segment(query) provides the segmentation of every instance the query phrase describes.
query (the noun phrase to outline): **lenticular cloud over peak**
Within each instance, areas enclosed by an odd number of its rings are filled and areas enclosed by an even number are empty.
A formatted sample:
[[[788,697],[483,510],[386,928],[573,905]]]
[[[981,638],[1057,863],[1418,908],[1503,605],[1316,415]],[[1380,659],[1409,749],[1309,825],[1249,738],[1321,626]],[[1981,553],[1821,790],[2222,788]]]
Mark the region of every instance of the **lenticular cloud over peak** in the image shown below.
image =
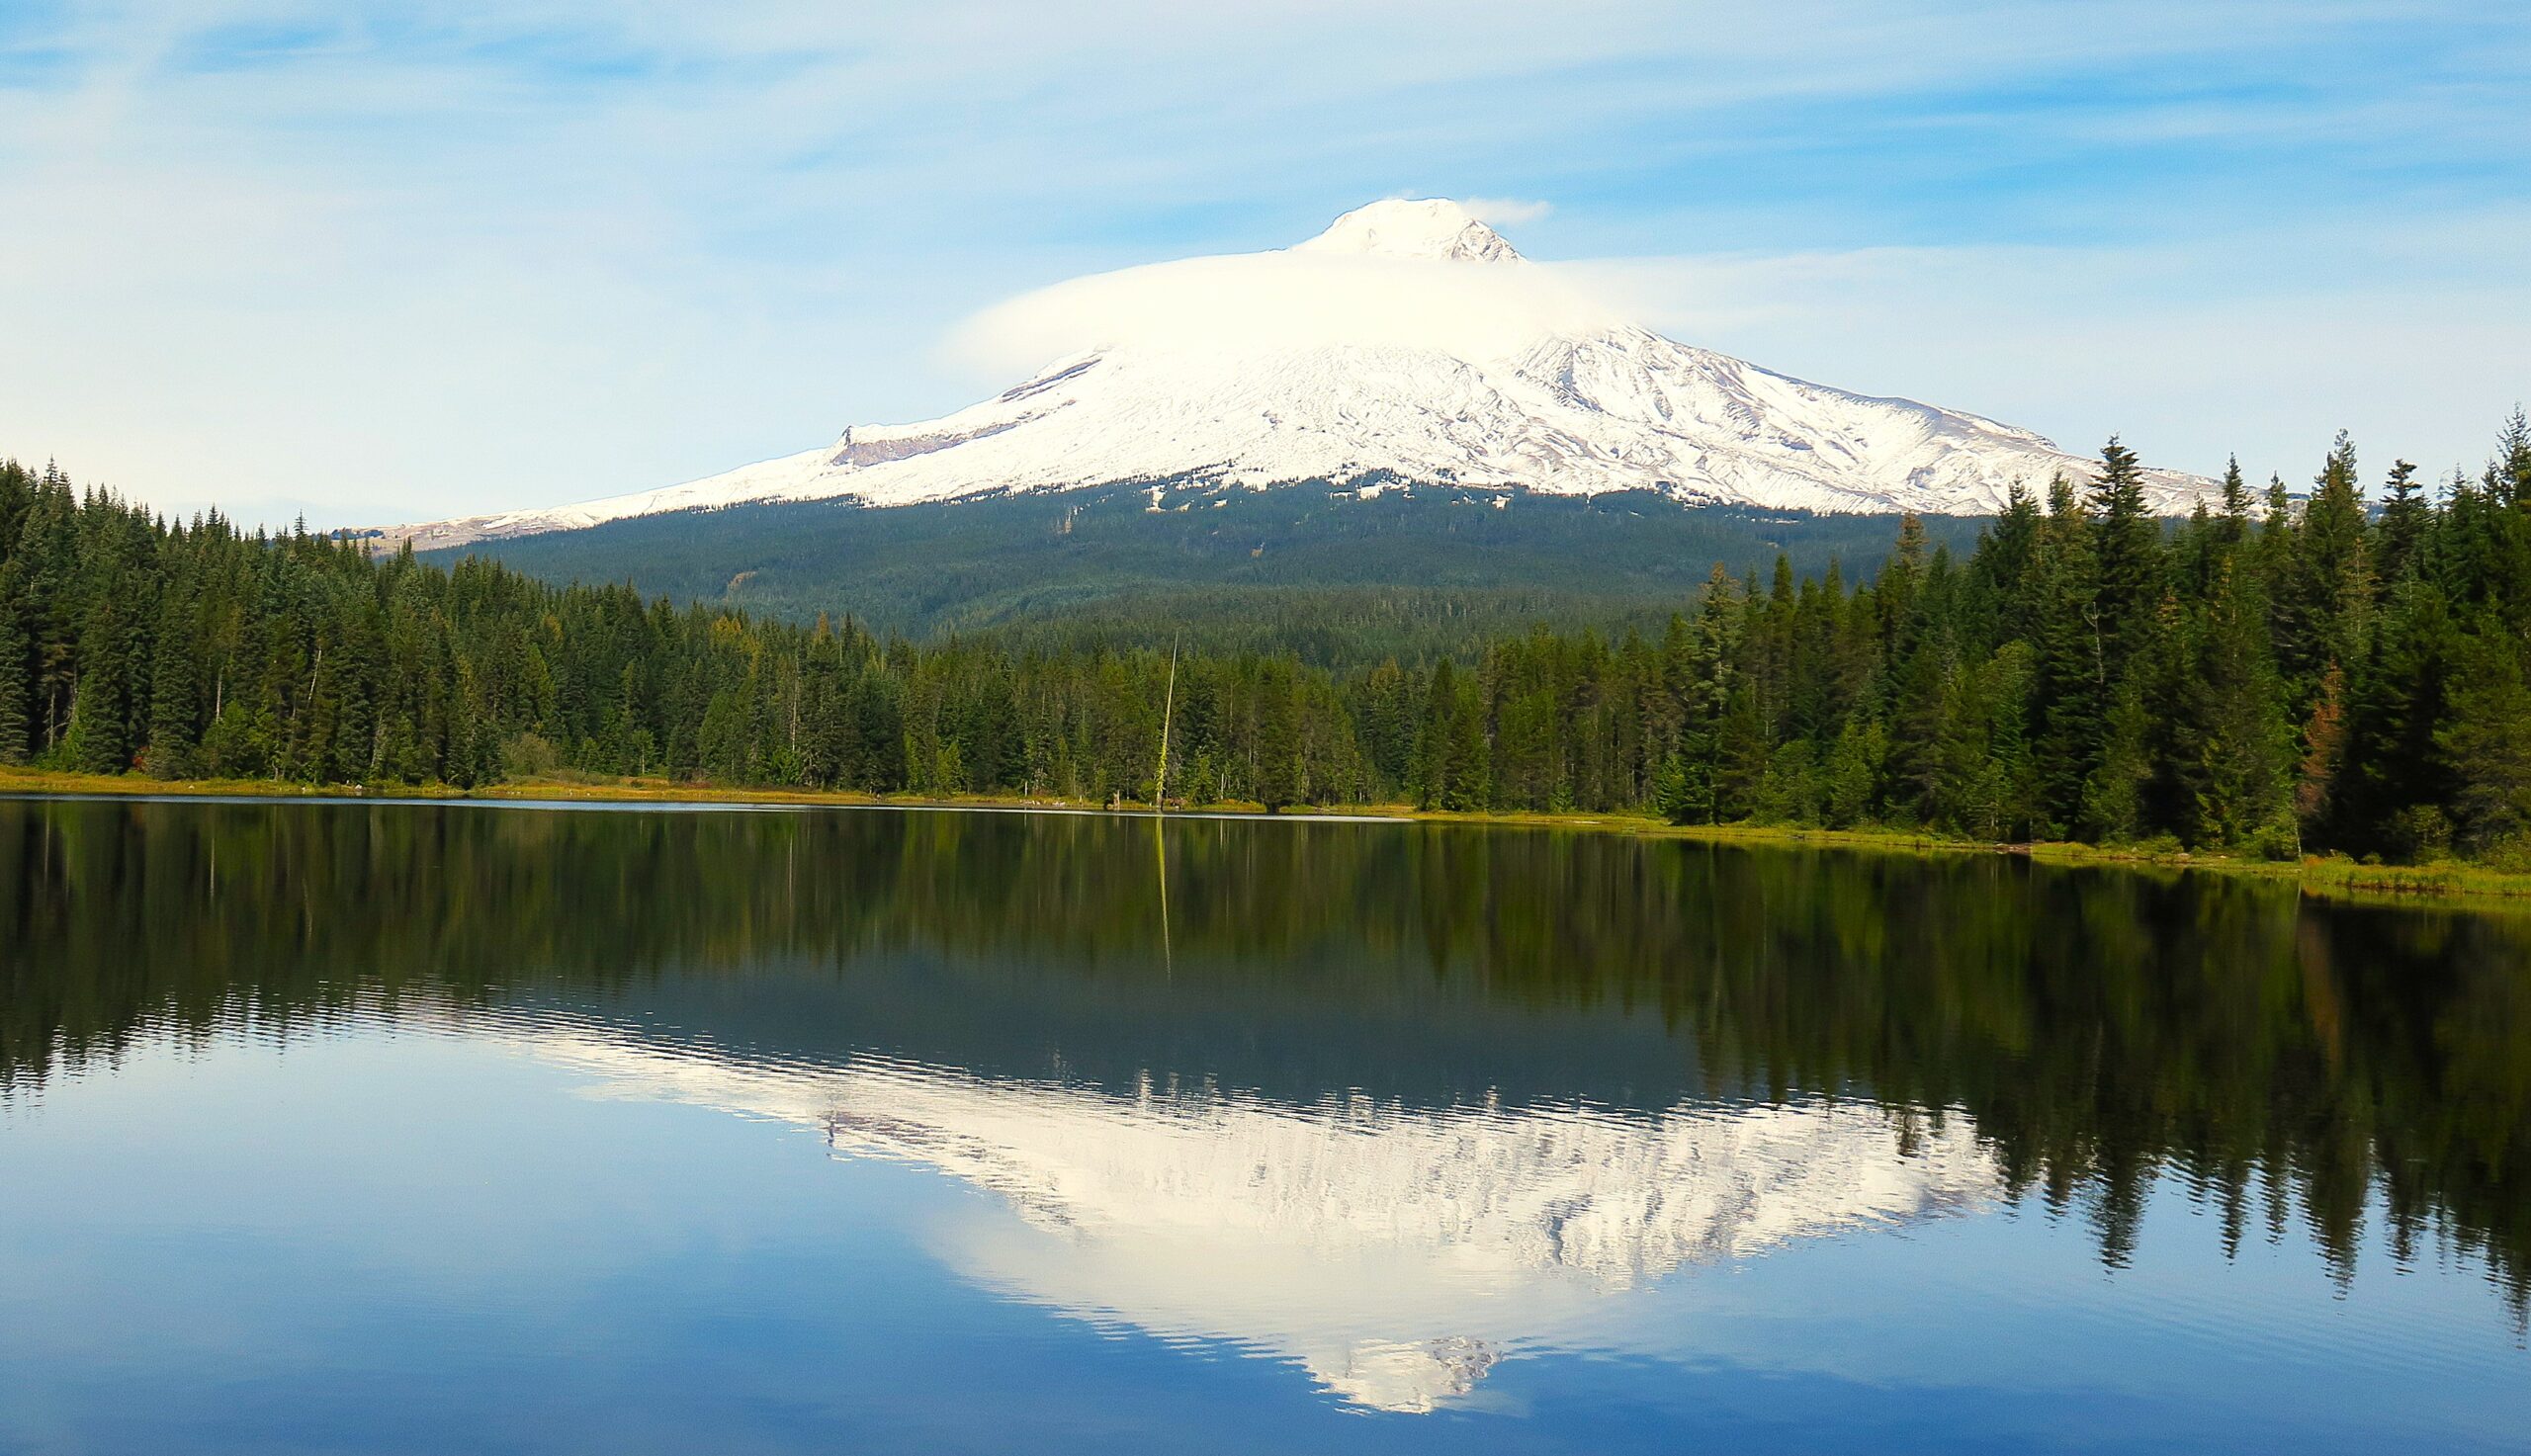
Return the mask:
[[[1086,277],[1022,296],[982,313],[962,328],[951,349],[961,363],[1004,377],[1085,352],[1145,348],[1206,353],[1345,348],[1424,349],[1475,359],[1508,359],[1541,339],[1622,325],[1620,311],[1596,300],[1557,270],[1528,263],[1500,234],[1453,202],[1383,201],[1344,214],[1318,235],[1285,249],[1180,260]]]
[[[1442,486],[1568,495],[1649,491],[1677,502],[1831,512],[1991,513],[2016,484],[2040,493],[2054,475],[2086,479],[2091,467],[2038,435],[1965,413],[1817,385],[1655,334],[1549,265],[1528,260],[1463,204],[1439,199],[1381,201],[1343,214],[1317,235],[1283,249],[1157,263],[1079,279],[1016,298],[974,318],[952,339],[953,353],[995,378],[1020,382],[964,411],[913,424],[852,425],[830,444],[688,484],[561,508],[440,522],[387,533],[426,548],[583,527],[623,517],[772,501],[846,499],[884,508],[996,494],[1169,482],[1230,489],[1317,481]],[[2153,471],[2146,489],[2160,509],[2183,511],[2211,487],[2200,477]]]

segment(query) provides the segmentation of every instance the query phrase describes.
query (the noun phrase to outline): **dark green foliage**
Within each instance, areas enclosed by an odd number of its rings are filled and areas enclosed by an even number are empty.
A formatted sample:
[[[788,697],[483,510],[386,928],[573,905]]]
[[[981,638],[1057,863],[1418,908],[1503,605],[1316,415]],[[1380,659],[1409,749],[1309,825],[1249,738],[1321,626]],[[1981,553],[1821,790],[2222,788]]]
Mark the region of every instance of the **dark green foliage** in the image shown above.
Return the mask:
[[[24,764],[29,754],[34,698],[33,643],[28,631],[29,607],[19,565],[14,560],[0,567],[0,764]],[[0,489],[5,489],[10,477],[0,473]]]
[[[2242,564],[2227,555],[2217,559],[2215,580],[2178,701],[2177,740],[2183,751],[2173,766],[2185,791],[2190,839],[2196,843],[2246,844],[2281,821],[2285,805],[2285,771],[2293,745],[2279,684],[2264,642],[2264,606]]]
[[[2098,571],[2091,524],[2069,484],[2060,478],[2051,487],[2049,514],[2032,573],[2034,584],[2032,610],[2023,629],[2032,635],[2040,666],[2035,694],[2036,766],[2040,822],[2051,833],[2072,833],[2081,822],[2085,796],[2099,759],[2110,702],[2109,679],[2098,596]]]
[[[1471,581],[1555,555],[1522,543],[1521,511],[1459,499],[1193,496],[1184,512],[1100,497],[975,506],[986,545],[1058,508],[1109,566],[1158,542],[1202,558],[1213,512],[1238,536],[1280,509],[1284,544],[1325,554],[1243,577],[1225,601],[1289,605],[1280,624],[1203,615],[1165,636],[1114,578],[1083,589],[1095,625],[1045,619],[915,643],[841,621],[647,601],[629,586],[551,586],[479,557],[442,566],[304,535],[242,535],[218,517],[170,526],[47,471],[1,467],[0,759],[101,771],[469,785],[569,772],[944,796],[977,792],[1145,803],[1159,793],[1163,712],[1169,715],[1168,798],[1282,806],[1403,800],[1439,810],[1659,811],[1680,821],[1909,826],[2003,839],[2055,835],[2422,858],[2453,850],[2509,861],[2531,854],[2531,424],[2513,420],[2486,471],[2433,502],[2397,467],[2381,519],[2367,517],[2351,444],[2338,440],[2305,508],[2273,484],[2262,513],[2234,469],[2222,504],[2175,525],[2145,515],[2137,460],[2113,440],[2089,493],[2058,479],[2042,505],[2021,491],[1959,561],[1944,531],[1904,518],[1876,580],[1852,587],[1836,562],[1805,578],[1798,550],[1774,552],[1770,573],[1714,562],[1697,592],[1671,591],[1665,630],[1609,637],[1591,623],[1615,597],[1540,591],[1540,622],[1511,631],[1503,596],[1422,620],[1375,580],[1427,547],[1434,514],[1463,530]],[[1669,517],[1564,504],[1528,519],[1560,551],[1612,543],[1595,513],[1666,543]],[[1630,591],[1652,578],[1620,553],[1610,573]]]
[[[2113,437],[2103,449],[2101,469],[2091,490],[2094,564],[2090,595],[2104,681],[2115,680],[2128,662],[2148,642],[2151,618],[2160,594],[2164,548],[2159,523],[2148,513],[2139,459]]]
[[[2362,652],[2370,629],[2375,585],[2366,517],[2356,478],[2355,451],[2346,436],[2340,433],[2298,526],[2289,570],[2276,595],[2276,640],[2287,684],[2298,708],[2308,711],[2328,668],[2353,663]]]
[[[2523,644],[2497,632],[2465,638],[2458,656],[2458,673],[2449,720],[2436,731],[2435,744],[2452,767],[2456,783],[2451,817],[2463,846],[2480,851],[2531,851],[2531,680],[2526,680]]]
[[[875,510],[844,502],[786,503],[652,517],[431,554],[426,560],[487,556],[547,581],[628,581],[641,591],[800,621],[848,615],[870,632],[925,638],[993,631],[1001,641],[1037,648],[1166,645],[1178,632],[1196,633],[1214,650],[1294,652],[1306,663],[1343,668],[1473,652],[1470,644],[1535,625],[1653,633],[1720,560],[1739,573],[1788,555],[1796,573],[1816,575],[1832,559],[1874,564],[1888,546],[1885,520],[1689,506],[1647,492],[1566,497],[1425,486],[1373,491],[1306,483],[1262,491],[1175,486],[1033,494]],[[1981,523],[1963,517],[1928,520],[1932,541],[1966,548]]]

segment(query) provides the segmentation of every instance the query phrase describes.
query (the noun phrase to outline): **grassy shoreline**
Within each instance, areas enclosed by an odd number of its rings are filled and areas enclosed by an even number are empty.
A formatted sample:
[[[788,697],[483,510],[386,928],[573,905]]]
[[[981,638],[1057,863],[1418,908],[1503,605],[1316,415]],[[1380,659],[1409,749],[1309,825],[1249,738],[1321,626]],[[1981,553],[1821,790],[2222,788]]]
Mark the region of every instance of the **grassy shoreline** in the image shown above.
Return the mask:
[[[2295,863],[2155,848],[2065,843],[2006,844],[1899,829],[1826,829],[1748,824],[1675,825],[1648,814],[1446,813],[1393,805],[1326,806],[1292,812],[1334,814],[1364,819],[1529,827],[1754,846],[1835,848],[1919,856],[2016,855],[2047,863],[2211,873],[2292,883],[2307,893],[2378,900],[2531,901],[2531,875],[2451,863],[2418,866],[2364,865],[2341,857],[2308,857]],[[659,780],[536,779],[467,790],[444,786],[310,786],[264,780],[172,780],[0,767],[0,794],[131,796],[298,800],[354,798],[391,802],[562,802],[1024,810],[1082,813],[1111,812],[1102,802],[994,795],[935,798],[810,790],[732,789]],[[1226,803],[1171,811],[1192,814],[1262,814],[1256,804]]]
[[[2095,845],[2077,842],[2003,843],[1912,830],[1876,828],[1843,830],[1756,824],[1677,825],[1644,814],[1566,814],[1518,813],[1444,814],[1398,809],[1398,817],[1451,822],[1511,824],[1629,833],[1637,836],[1773,847],[1836,848],[1923,856],[2014,855],[2044,863],[2165,872],[2200,872],[2296,884],[2307,893],[2383,899],[2452,899],[2531,901],[2531,875],[2451,862],[2416,866],[2364,864],[2341,856],[2308,856],[2297,862],[2134,845]]]

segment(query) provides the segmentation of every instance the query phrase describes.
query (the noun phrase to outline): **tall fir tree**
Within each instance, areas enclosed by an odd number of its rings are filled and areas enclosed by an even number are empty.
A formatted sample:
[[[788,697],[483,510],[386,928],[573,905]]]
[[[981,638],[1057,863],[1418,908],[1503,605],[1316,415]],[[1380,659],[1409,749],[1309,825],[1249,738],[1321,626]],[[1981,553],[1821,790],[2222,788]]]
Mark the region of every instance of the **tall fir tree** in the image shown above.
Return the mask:
[[[197,681],[202,650],[184,594],[172,589],[164,594],[152,651],[151,690],[145,759],[150,774],[161,779],[187,778],[198,771],[199,741]]]
[[[2189,837],[2193,843],[2219,848],[2246,844],[2281,820],[2284,807],[2284,770],[2291,748],[2279,685],[2269,653],[2264,607],[2252,576],[2231,558],[2224,560],[2199,629],[2179,742],[2191,752],[2184,774],[2190,807]]]
[[[2147,642],[2162,590],[2163,555],[2161,525],[2149,510],[2139,459],[2114,436],[2103,448],[2099,471],[2090,492],[2095,579],[2092,592],[2103,660],[2103,678],[2112,680]]]
[[[0,562],[0,764],[24,764],[30,756],[34,699],[33,644],[26,626],[27,611],[19,583],[20,573],[17,561]]]
[[[2333,664],[2341,668],[2358,660],[2371,626],[2373,575],[2365,510],[2357,480],[2355,449],[2344,432],[2339,433],[2295,534],[2285,606],[2287,630],[2280,635],[2282,661],[2297,713],[2308,712],[2318,695],[2322,679]]]
[[[2450,717],[2437,730],[2436,741],[2455,773],[2454,818],[2461,843],[2475,852],[2502,857],[2510,867],[2531,868],[2531,671],[2526,671],[2523,647],[2505,634],[2487,633],[2466,640]]]
[[[2051,487],[2050,515],[2034,573],[2036,608],[2032,625],[2040,660],[2032,706],[2035,716],[2034,754],[2040,812],[2047,833],[2069,836],[2081,824],[2087,788],[2102,751],[2102,727],[2109,709],[2108,665],[2097,596],[2092,525],[2068,482],[2060,478]]]
[[[2417,468],[2406,460],[2396,461],[2386,477],[2384,502],[2380,514],[2379,579],[2386,587],[2395,586],[2418,568],[2418,554],[2430,521],[2430,510],[2415,476]]]

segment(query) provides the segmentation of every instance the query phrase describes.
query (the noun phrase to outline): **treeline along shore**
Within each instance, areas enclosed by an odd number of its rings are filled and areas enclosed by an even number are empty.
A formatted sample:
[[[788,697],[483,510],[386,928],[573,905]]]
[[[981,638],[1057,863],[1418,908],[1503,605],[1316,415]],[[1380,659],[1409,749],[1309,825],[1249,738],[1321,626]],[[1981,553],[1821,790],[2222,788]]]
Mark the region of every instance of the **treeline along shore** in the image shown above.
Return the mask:
[[[2483,471],[2432,483],[2395,463],[2369,505],[2354,447],[2341,436],[2305,497],[2228,472],[2221,498],[2180,523],[2149,514],[2134,455],[2112,440],[2093,483],[2018,491],[1964,558],[1906,520],[1875,577],[1715,574],[1659,634],[1535,631],[1486,638],[1427,660],[1322,665],[1260,650],[1026,644],[988,637],[910,642],[822,619],[813,625],[642,597],[626,586],[555,586],[476,558],[444,568],[318,536],[244,531],[216,514],[172,522],[46,469],[0,463],[0,761],[75,773],[334,785],[475,787],[562,773],[742,788],[1303,805],[1402,803],[1443,811],[1657,812],[1678,822],[1911,829],[1986,839],[2151,843],[2286,857],[2327,851],[2400,862],[2457,859],[2531,871],[2531,425],[2516,411]]]

